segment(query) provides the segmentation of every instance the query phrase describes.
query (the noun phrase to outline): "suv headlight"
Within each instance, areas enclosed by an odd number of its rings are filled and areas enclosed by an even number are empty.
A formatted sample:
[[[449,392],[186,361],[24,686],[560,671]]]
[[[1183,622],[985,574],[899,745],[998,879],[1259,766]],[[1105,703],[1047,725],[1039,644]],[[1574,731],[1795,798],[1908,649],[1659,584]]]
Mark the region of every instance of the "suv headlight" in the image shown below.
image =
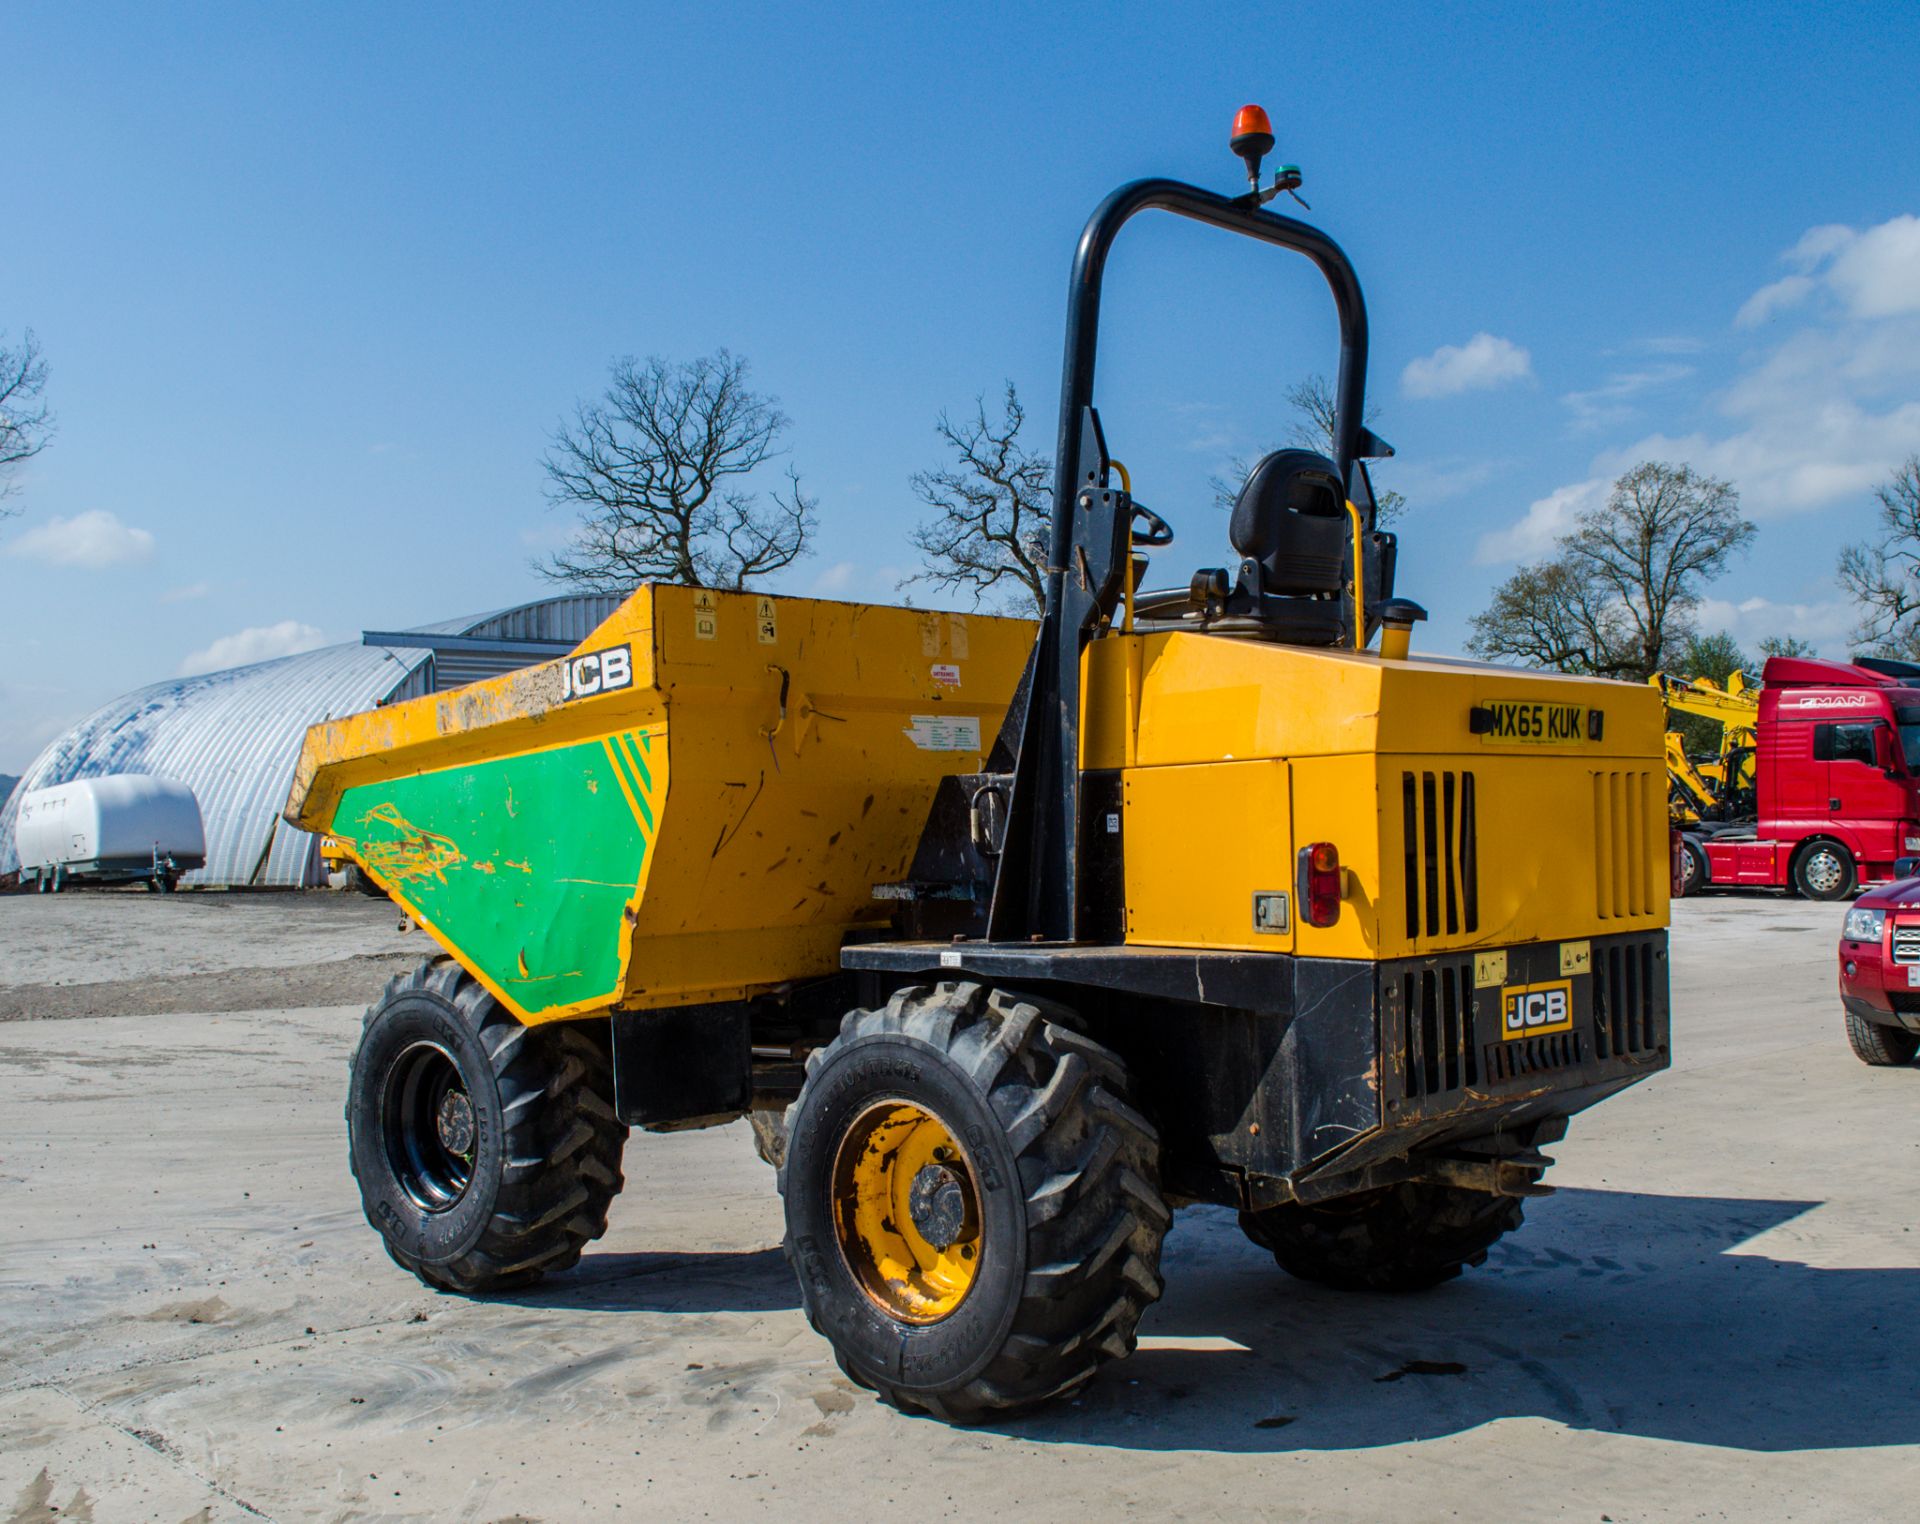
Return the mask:
[[[1857,907],[1849,910],[1845,919],[1843,936],[1846,940],[1878,943],[1882,937],[1885,921],[1885,913],[1878,909]]]

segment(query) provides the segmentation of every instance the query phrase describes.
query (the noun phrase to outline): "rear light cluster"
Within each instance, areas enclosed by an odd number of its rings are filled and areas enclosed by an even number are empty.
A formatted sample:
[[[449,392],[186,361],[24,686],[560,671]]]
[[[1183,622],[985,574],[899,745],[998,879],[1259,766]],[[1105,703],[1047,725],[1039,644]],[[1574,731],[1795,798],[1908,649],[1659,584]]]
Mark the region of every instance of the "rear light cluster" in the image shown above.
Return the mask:
[[[1298,852],[1297,883],[1301,917],[1307,924],[1317,927],[1331,927],[1339,917],[1342,895],[1342,871],[1337,849],[1331,842],[1318,842],[1302,848]]]

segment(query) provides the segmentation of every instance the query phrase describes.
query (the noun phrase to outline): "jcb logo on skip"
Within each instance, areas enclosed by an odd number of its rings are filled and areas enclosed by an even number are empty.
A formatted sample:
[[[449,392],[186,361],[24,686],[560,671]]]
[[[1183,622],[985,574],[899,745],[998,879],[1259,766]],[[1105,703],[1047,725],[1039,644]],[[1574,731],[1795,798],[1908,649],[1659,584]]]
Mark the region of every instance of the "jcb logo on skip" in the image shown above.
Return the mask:
[[[562,665],[562,700],[582,698],[629,687],[632,681],[631,646],[624,645],[599,652],[570,657]]]

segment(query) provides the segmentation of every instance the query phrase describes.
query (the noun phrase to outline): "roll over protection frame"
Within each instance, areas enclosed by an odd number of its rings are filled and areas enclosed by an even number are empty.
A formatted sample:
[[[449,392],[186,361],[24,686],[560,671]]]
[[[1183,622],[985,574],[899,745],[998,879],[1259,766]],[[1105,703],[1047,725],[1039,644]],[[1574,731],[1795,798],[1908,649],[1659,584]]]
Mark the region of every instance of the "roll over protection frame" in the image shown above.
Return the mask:
[[[1108,458],[1093,400],[1101,295],[1106,259],[1121,228],[1139,211],[1158,209],[1303,254],[1319,268],[1331,289],[1339,317],[1341,353],[1335,392],[1334,457],[1351,500],[1360,459],[1391,453],[1363,425],[1368,332],[1364,300],[1356,272],[1333,239],[1307,223],[1260,208],[1254,195],[1227,197],[1172,179],[1150,178],[1123,185],[1103,201],[1086,224],[1076,250],[1070,283],[1045,603],[989,921],[991,940],[1077,941],[1081,924],[1079,896],[1081,658],[1085,645],[1117,595],[1131,549],[1132,502],[1128,492],[1107,487]],[[1365,573],[1355,566],[1356,588]]]

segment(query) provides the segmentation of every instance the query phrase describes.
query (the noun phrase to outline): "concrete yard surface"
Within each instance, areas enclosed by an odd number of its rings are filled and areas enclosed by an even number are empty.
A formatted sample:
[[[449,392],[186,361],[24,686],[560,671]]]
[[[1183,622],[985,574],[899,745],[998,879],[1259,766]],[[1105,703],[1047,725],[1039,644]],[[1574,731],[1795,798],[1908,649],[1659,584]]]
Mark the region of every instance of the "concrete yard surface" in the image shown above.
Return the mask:
[[[360,1010],[392,969],[432,949],[388,907],[352,896],[91,895],[0,898],[0,1521],[445,1520],[982,1518],[1649,1519],[1913,1519],[1920,1508],[1920,1069],[1869,1070],[1845,1046],[1832,972],[1841,907],[1774,898],[1707,898],[1675,907],[1675,1068],[1577,1119],[1526,1225],[1459,1281],[1415,1298],[1342,1295],[1288,1279],[1219,1209],[1184,1212],[1166,1246],[1167,1297],[1145,1317],[1139,1351],[1072,1400],[994,1427],[962,1430],[894,1413],[845,1380],[796,1307],[772,1173],[754,1157],[746,1127],[632,1139],[610,1231],[573,1271],[513,1296],[476,1301],[432,1293],[391,1264],[363,1220],[347,1166],[342,1101]]]

